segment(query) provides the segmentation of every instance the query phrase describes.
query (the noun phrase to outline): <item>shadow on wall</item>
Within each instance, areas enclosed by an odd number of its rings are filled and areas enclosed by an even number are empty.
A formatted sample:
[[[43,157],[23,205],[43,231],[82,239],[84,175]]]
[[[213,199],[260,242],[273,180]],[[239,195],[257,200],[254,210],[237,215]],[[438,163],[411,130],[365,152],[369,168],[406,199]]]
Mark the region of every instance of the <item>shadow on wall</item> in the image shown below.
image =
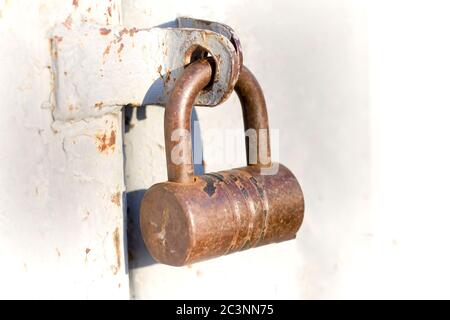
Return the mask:
[[[127,210],[127,230],[128,252],[128,261],[130,269],[140,268],[157,263],[149,253],[146,248],[141,233],[139,220],[140,210],[140,205],[143,197],[147,189],[138,189],[138,190],[127,192],[126,196]],[[125,133],[129,133],[133,126],[131,123],[134,113],[136,113],[136,121],[145,121],[147,118],[147,108],[162,108],[165,106],[150,105],[159,99],[157,98],[163,94],[164,82],[168,74],[164,74],[153,83],[148,90],[140,107],[125,106],[123,109],[123,114],[125,125]],[[191,118],[192,143],[194,158],[194,174],[199,175],[204,174],[204,166],[202,160],[202,146],[201,135],[197,113],[194,107]]]
[[[141,233],[139,219],[140,204],[144,195],[147,190],[142,189],[126,193],[127,201],[127,231],[129,268],[131,269],[138,268],[155,264],[156,262],[146,249]]]

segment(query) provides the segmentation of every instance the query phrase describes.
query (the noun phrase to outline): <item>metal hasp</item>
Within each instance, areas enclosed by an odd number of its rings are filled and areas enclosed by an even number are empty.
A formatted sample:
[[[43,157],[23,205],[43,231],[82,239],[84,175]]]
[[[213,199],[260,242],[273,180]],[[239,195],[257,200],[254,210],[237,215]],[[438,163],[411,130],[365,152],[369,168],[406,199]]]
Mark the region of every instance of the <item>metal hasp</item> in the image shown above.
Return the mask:
[[[60,121],[75,121],[99,116],[119,111],[124,105],[138,106],[149,105],[166,105],[176,81],[181,75],[186,65],[204,56],[210,56],[214,61],[214,73],[207,90],[201,91],[195,100],[195,105],[214,106],[226,100],[231,93],[238,78],[242,64],[242,53],[239,40],[231,28],[219,23],[182,17],[177,19],[177,27],[155,27],[147,29],[140,29],[121,26],[115,27],[84,23],[75,26],[57,25],[53,31],[50,41],[52,56],[51,68],[55,91],[55,107],[53,113],[54,119]]]
[[[267,138],[268,162],[259,158],[261,153],[257,151],[257,161],[251,163],[247,144],[247,166],[220,172],[194,176],[190,139],[183,140],[183,161],[179,164],[174,164],[171,159],[171,152],[176,144],[172,139],[173,130],[182,129],[190,133],[190,119],[195,98],[209,82],[213,73],[213,69],[207,60],[203,59],[190,64],[177,80],[166,107],[164,125],[168,176],[169,181],[153,185],[145,194],[141,204],[140,221],[141,229],[145,244],[152,255],[159,262],[175,266],[180,266],[203,260],[262,245],[295,238],[303,219],[304,207],[303,193],[295,176],[284,165],[271,163],[270,158],[270,146]],[[235,89],[241,101],[245,127],[258,131],[268,129],[268,118],[263,93],[256,79],[247,68],[243,67]],[[277,165],[278,171],[272,174],[262,174],[263,169]],[[258,140],[258,150],[262,142]]]
[[[242,48],[239,39],[233,29],[226,25],[221,23],[184,17],[177,18],[178,27],[185,32],[202,30],[204,35],[200,42],[196,38],[191,44],[187,43],[190,46],[186,52],[185,57],[194,54],[193,59],[199,58],[195,53],[205,54],[207,52],[214,61],[213,80],[208,90],[201,91],[195,99],[195,104],[203,106],[215,106],[226,100],[232,92],[235,85],[239,77],[243,62]],[[173,87],[174,84],[165,88],[166,95],[169,96]],[[190,41],[189,36],[186,40]],[[186,58],[184,62],[188,62]]]

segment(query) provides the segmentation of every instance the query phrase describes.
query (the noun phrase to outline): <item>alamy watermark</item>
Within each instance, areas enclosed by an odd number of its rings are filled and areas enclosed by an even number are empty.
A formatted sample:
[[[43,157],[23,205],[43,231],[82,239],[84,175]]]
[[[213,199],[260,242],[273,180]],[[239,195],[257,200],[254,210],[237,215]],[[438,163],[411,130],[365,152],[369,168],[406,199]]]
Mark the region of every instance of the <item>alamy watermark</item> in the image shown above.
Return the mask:
[[[208,165],[217,164],[231,167],[240,161],[245,161],[246,151],[246,140],[248,147],[248,161],[250,165],[260,164],[261,175],[273,175],[278,172],[279,146],[279,129],[261,129],[257,130],[253,129],[249,129],[243,132],[242,128],[230,129],[200,129],[198,121],[194,121],[192,127],[193,135],[187,129],[177,129],[172,132],[171,139],[175,144],[170,152],[170,156],[172,163],[176,165],[185,164],[203,165],[203,153],[204,149],[208,149],[208,154],[213,156],[208,158]],[[269,146],[269,136],[270,138],[270,149]]]

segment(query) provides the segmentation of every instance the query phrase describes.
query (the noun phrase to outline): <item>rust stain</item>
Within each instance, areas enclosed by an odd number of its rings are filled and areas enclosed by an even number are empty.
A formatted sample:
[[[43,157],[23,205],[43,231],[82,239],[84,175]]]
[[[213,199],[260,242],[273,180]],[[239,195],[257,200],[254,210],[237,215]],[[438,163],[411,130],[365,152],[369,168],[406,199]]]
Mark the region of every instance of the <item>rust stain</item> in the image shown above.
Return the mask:
[[[97,150],[102,153],[114,152],[115,148],[116,138],[116,132],[113,128],[109,131],[102,131],[97,133],[95,137],[96,137]]]
[[[88,14],[89,13],[91,12],[91,8],[90,6],[87,10]]]
[[[72,18],[70,14],[66,19],[63,24],[67,29],[71,29],[72,23]]]
[[[113,241],[115,250],[116,258],[116,267],[115,265],[112,269],[115,276],[120,269],[121,265],[121,259],[120,240],[120,235],[119,228],[116,227],[116,228],[113,233]]]
[[[125,44],[121,43],[117,51],[118,54],[120,54],[124,47],[124,45]]]
[[[119,191],[111,195],[111,202],[115,204],[116,206],[120,207],[121,201],[121,191],[120,193]]]
[[[101,110],[103,106],[103,102],[96,102],[94,107],[100,109]]]
[[[99,31],[101,35],[108,35],[111,31],[111,29],[105,28],[100,28]]]
[[[139,30],[135,28],[129,29],[125,27],[123,29],[119,31],[118,35],[115,35],[115,38],[111,41],[110,42],[106,48],[103,53],[103,57],[105,58],[110,52],[112,44],[113,45],[118,44],[120,43],[118,50],[117,48],[117,53],[120,54],[124,47],[124,44],[121,43],[124,35],[128,34],[132,37],[136,32],[140,31]],[[102,28],[101,27],[100,32],[102,35],[106,35],[110,33],[111,31],[110,29]],[[121,59],[118,60],[121,61]]]
[[[72,2],[73,6],[77,8],[78,6],[78,0],[73,0]]]
[[[130,37],[133,37],[135,33],[139,32],[139,30],[137,28],[133,27],[133,28],[129,30]]]
[[[75,108],[71,103],[68,107],[69,112],[70,111],[74,111],[75,109]]]
[[[126,27],[122,29],[119,33],[119,38],[121,39],[124,34],[128,34],[129,32],[129,31]]]
[[[111,7],[108,7],[107,10],[109,16],[112,17]]]
[[[110,52],[111,45],[108,45],[105,49],[103,53],[103,57],[105,58]]]

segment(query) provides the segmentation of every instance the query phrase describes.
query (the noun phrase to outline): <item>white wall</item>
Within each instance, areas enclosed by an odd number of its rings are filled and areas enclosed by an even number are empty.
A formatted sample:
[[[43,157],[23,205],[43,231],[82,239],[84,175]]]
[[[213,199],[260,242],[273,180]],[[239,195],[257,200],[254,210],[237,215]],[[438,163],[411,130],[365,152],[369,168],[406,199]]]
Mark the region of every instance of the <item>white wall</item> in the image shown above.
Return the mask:
[[[449,1],[372,1],[369,6],[369,75],[370,93],[371,170],[372,174],[371,191],[372,205],[370,231],[366,245],[358,241],[359,252],[346,264],[340,286],[343,297],[426,298],[449,298],[450,271],[450,234],[447,229],[450,224],[450,210],[448,191],[448,182],[450,178],[449,160],[450,114],[450,45],[448,41],[450,24],[447,14],[450,10]]]
[[[0,204],[0,297],[129,298],[178,298],[449,298],[450,279],[448,182],[450,177],[449,127],[450,87],[449,3],[445,1],[368,0],[200,1],[170,1],[116,0],[109,16],[108,3],[88,0],[47,1],[0,0]],[[266,93],[271,127],[279,130],[279,160],[293,170],[303,187],[306,203],[305,220],[296,240],[251,250],[181,268],[173,268],[154,263],[140,243],[136,217],[139,197],[150,185],[166,179],[163,138],[163,107],[150,106],[133,113],[122,142],[122,115],[116,110],[108,114],[76,121],[65,119],[54,120],[55,92],[49,37],[54,26],[70,19],[75,22],[151,27],[173,20],[178,14],[224,22],[236,30],[243,44],[245,63],[256,75]],[[244,164],[244,152],[230,161],[223,161],[220,144],[205,141],[214,139],[210,129],[242,128],[240,110],[236,96],[223,105],[213,109],[197,108],[196,115],[200,121],[206,170],[214,171]],[[123,191],[128,192],[130,262],[127,270]],[[111,129],[117,132],[114,147],[100,153],[98,133],[110,136]]]

